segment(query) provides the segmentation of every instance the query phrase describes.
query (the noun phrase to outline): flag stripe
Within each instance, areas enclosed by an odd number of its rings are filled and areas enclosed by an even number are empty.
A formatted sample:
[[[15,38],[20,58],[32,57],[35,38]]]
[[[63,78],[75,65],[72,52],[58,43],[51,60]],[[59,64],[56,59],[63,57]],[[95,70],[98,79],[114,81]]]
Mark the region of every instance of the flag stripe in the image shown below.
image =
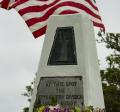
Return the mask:
[[[72,2],[64,2],[62,3],[57,5],[46,12],[42,17],[38,18],[35,17],[35,18],[30,19],[25,22],[30,26],[38,22],[44,21],[49,18],[49,16],[53,14],[55,10],[61,7],[68,6],[70,6],[82,9],[83,10],[87,13],[96,18],[101,20],[100,16],[95,14],[89,9],[81,4]],[[20,14],[21,14],[21,13],[20,12]]]
[[[61,0],[57,0],[52,3],[48,5],[44,5],[40,6],[41,5],[34,5],[33,3],[33,6],[31,5],[25,8],[24,9],[22,5],[20,8],[21,8],[23,9],[19,9],[19,8],[20,7],[15,7],[18,8],[19,12],[22,16],[23,15],[26,13],[33,12],[38,12],[43,11],[49,8],[50,7],[51,7],[57,3],[57,2]]]
[[[37,29],[34,33],[33,31],[33,34],[35,37],[36,38],[46,33],[46,31],[47,25],[43,27],[38,30]]]
[[[94,5],[92,1],[91,3],[91,0],[84,0],[87,2],[95,9],[98,11],[98,10],[97,6]]]
[[[26,4],[22,4],[19,6],[15,8],[19,10],[20,10],[21,15],[24,15],[25,13],[34,12],[38,12],[43,11],[49,8],[50,7],[51,7],[62,2],[65,2],[62,0],[55,0],[53,3],[49,4],[45,5],[47,4],[41,5],[37,5],[41,3],[37,2],[38,3],[31,3],[29,0]],[[75,3],[75,2],[78,3],[79,3],[79,2],[85,6],[89,7],[94,13],[94,10],[99,11],[97,10],[96,10],[95,6],[93,7],[93,4],[88,4],[90,3],[85,4],[87,3],[83,0],[79,1],[81,0],[75,0],[77,1],[71,0],[66,0],[64,1],[69,1],[67,2],[72,1]],[[93,10],[91,9],[93,8]]]
[[[72,10],[65,10],[61,12],[60,11],[60,15],[67,14],[75,14],[79,12]]]
[[[12,5],[10,8],[12,7],[13,8],[14,8],[19,5],[24,4],[24,3],[30,1],[28,0],[16,0],[17,2]]]
[[[101,23],[97,23],[93,21],[93,25],[101,28],[105,30],[105,26]]]
[[[7,9],[9,4],[10,0],[3,0],[1,3],[1,8]]]
[[[24,15],[21,16],[24,18],[25,20],[30,19],[34,17],[36,18],[42,17],[48,10],[51,9],[51,7],[44,11],[41,12],[29,12],[29,13],[26,13]],[[97,12],[95,10],[94,12],[96,15],[99,15],[98,11]],[[80,9],[80,8],[76,8],[76,10],[78,11],[77,9]],[[69,8],[73,8],[69,6]],[[55,13],[56,11],[54,11]],[[31,8],[32,11],[32,8]],[[21,13],[21,12],[18,12]],[[33,8],[34,9],[34,7]],[[65,7],[65,6],[64,6]],[[74,7],[73,7],[74,8]],[[57,10],[57,9],[56,9]],[[83,11],[84,11],[84,10]],[[32,15],[32,16],[31,16]]]
[[[2,0],[0,3],[0,7],[6,9],[8,9],[11,4],[17,1],[18,0]]]
[[[46,33],[46,29],[47,25],[46,25],[41,28],[33,32],[34,37],[36,38]],[[93,22],[93,26],[94,25],[98,27],[102,27],[101,28],[105,29],[104,25],[100,23]]]
[[[46,10],[49,7],[53,6],[55,4],[61,0],[55,0],[49,3],[48,1],[46,4],[45,3],[43,4],[43,2],[40,1],[35,1],[35,2],[34,1],[26,0],[26,2],[25,3],[22,3],[20,5],[17,6],[14,6],[14,9],[16,7],[16,9],[21,10],[24,9],[26,13],[34,11],[36,12],[36,10],[33,9],[33,10],[31,10],[28,8],[33,6],[37,7],[37,6],[40,6],[39,9],[37,9],[38,11],[43,11],[43,10]],[[12,7],[13,7],[13,6]],[[34,8],[34,7],[33,7]],[[29,10],[30,10],[30,11]]]
[[[73,11],[76,11],[77,14],[78,12],[85,15],[87,13],[85,13],[81,10],[76,8],[70,7],[60,7],[60,8],[56,10],[57,14],[61,14],[63,11],[68,10],[70,11],[69,12],[71,11],[69,9],[71,9],[72,12],[70,13],[72,14]],[[49,19],[44,20],[46,21],[37,22],[37,23],[30,26],[29,26],[29,24],[27,25],[30,27],[31,31],[34,31],[41,27],[42,27],[47,24],[47,20]],[[101,20],[94,18],[93,16],[87,15],[91,20],[97,22],[97,23],[101,23]],[[74,14],[74,13],[73,12],[73,14]]]
[[[23,18],[28,26],[35,37],[36,39],[39,36],[43,35],[45,33],[47,25],[47,22],[50,16],[54,14],[55,15],[71,14],[80,13],[86,15],[93,21],[93,25],[99,27],[104,28],[104,24],[103,26],[101,18],[99,15],[99,12],[97,7],[95,3],[91,0],[44,0],[46,1],[38,0],[19,0],[15,4],[14,3],[12,7],[16,9],[18,12]]]
[[[38,37],[39,36],[42,34],[40,32],[40,35],[37,34],[37,36],[36,34],[35,32],[37,32],[41,31],[42,28],[43,30],[46,25],[47,27],[47,21],[42,22],[38,23],[37,24],[30,27],[30,28],[36,38],[36,36]],[[60,15],[65,14],[74,14],[78,12],[75,11],[67,10],[60,13],[62,14]],[[92,23],[94,24],[94,25],[98,27],[100,27],[104,29],[105,29],[103,24],[100,24],[102,23],[97,21]],[[36,25],[36,29],[34,29],[35,27]],[[37,26],[38,26],[38,27],[37,28]],[[41,26],[41,27],[40,28],[40,26]]]

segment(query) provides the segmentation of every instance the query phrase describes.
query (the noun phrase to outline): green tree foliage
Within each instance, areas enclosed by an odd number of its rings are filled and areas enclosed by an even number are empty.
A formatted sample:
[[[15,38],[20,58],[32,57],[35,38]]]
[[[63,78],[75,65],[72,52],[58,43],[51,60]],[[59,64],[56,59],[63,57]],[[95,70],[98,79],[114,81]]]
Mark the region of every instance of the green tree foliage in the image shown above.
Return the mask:
[[[120,34],[109,33],[105,34],[102,30],[100,32],[99,30],[98,36],[100,37],[98,41],[99,42],[105,43],[107,48],[113,50],[113,53],[108,56],[107,56],[106,60],[108,64],[108,66],[105,70],[101,70],[101,73],[103,85],[103,90],[105,102],[106,110],[108,112],[120,112]]]
[[[31,100],[31,98],[33,90],[34,82],[31,82],[31,84],[27,86],[26,85],[25,91],[22,95],[28,98],[28,102],[32,101]],[[23,107],[23,112],[28,112],[29,111],[29,107],[25,107],[24,109]]]

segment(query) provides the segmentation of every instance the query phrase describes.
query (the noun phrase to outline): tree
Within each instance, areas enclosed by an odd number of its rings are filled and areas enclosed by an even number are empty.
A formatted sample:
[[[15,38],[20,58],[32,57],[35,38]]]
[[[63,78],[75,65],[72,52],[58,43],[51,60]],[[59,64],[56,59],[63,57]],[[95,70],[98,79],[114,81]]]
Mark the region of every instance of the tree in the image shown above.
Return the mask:
[[[34,81],[30,83],[31,84],[26,86],[25,91],[22,95],[28,98],[28,102],[32,101],[31,100],[32,93],[33,91]],[[23,112],[28,112],[29,111],[29,107],[25,107],[24,109],[23,107]]]
[[[113,50],[113,53],[108,56],[107,56],[106,60],[108,64],[108,66],[105,70],[101,70],[102,82],[103,86],[103,90],[105,102],[106,110],[108,112],[120,112],[120,34],[109,33],[105,34],[104,33],[101,29],[98,33],[99,38],[100,37],[98,41],[99,42],[105,43],[107,48]]]

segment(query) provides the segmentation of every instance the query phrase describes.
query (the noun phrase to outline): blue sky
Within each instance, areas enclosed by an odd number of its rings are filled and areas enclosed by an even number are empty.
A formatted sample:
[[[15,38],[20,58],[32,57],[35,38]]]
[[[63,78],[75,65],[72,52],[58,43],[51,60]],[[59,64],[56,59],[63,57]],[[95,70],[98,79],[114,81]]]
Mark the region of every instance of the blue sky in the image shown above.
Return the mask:
[[[29,84],[33,79],[37,70],[38,65],[42,47],[44,38],[42,38],[34,39],[31,33],[21,17],[19,16],[15,10],[8,11],[1,9],[0,10],[0,112],[22,112],[22,108],[27,105],[28,105],[27,100],[25,97],[21,96],[25,89],[25,86]],[[120,9],[119,4],[120,4],[120,0],[96,0],[98,6],[100,11],[101,16],[107,32],[112,32],[119,33],[120,31],[120,12],[119,14]],[[104,68],[106,67],[105,60],[105,56],[111,52],[107,50],[106,50],[103,44],[100,45],[97,45],[98,52],[98,56],[101,61],[101,67]]]

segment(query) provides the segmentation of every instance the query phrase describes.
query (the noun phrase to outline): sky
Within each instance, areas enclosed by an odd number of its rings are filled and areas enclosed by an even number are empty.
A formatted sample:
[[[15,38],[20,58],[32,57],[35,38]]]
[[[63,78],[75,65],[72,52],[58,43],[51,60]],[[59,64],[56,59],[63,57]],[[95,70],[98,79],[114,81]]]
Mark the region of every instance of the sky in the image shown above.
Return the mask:
[[[34,76],[35,78],[35,74],[37,71],[38,65],[40,58],[41,51],[44,39],[44,36],[37,39],[34,39],[33,35],[32,35],[27,26],[24,22],[23,20],[15,10],[5,11],[7,10],[0,9],[0,112],[22,112],[22,108],[28,105],[27,98],[26,98],[21,95],[25,90],[25,86],[30,84],[30,82],[33,81]],[[106,28],[106,32],[111,32],[120,33],[120,12],[119,14],[120,9],[119,4],[120,6],[120,0],[96,0],[99,8],[100,14],[104,23]],[[101,66],[99,67],[104,68],[107,66],[105,62],[105,57],[112,51],[106,50],[105,45],[101,44],[97,45],[98,57],[100,61]],[[99,29],[95,29],[96,33]]]

